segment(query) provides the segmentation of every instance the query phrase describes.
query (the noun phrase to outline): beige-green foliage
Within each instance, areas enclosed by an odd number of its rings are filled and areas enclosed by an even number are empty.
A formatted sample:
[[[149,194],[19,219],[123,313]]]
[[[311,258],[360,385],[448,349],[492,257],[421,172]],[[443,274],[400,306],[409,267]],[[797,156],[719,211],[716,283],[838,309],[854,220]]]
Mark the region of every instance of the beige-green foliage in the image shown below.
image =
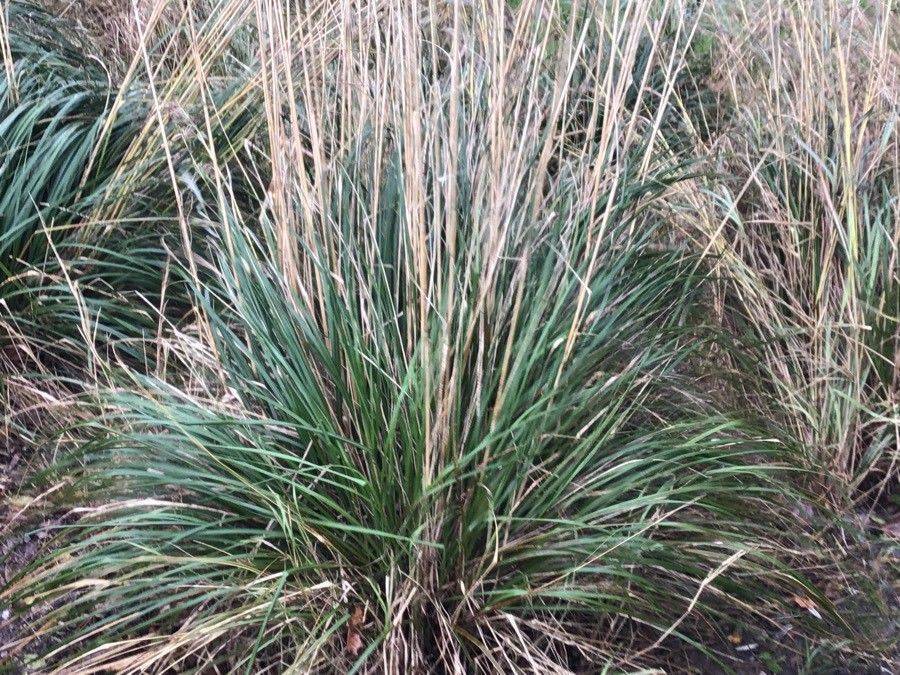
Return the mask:
[[[722,278],[719,319],[753,342],[763,393],[773,395],[759,410],[805,448],[816,476],[837,499],[875,497],[896,489],[898,477],[900,357],[900,308],[898,122],[900,24],[895,2],[856,3],[838,0],[817,0],[813,2],[714,3],[709,9],[707,26],[716,41],[714,67],[704,85],[719,96],[726,120],[710,138],[697,133],[697,154],[714,168],[713,178],[688,197],[696,215],[696,246],[710,256]]]

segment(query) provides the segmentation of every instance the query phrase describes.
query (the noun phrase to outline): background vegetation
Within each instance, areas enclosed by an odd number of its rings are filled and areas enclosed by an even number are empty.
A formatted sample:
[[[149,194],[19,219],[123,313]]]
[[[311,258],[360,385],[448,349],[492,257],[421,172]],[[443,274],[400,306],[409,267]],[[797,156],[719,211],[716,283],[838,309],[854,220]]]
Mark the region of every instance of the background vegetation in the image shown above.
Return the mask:
[[[900,16],[892,1],[595,0],[286,2],[281,0],[103,0],[74,4],[6,1],[0,32],[0,390],[2,401],[0,667],[12,672],[842,672],[892,672],[896,667],[900,453],[900,80]]]

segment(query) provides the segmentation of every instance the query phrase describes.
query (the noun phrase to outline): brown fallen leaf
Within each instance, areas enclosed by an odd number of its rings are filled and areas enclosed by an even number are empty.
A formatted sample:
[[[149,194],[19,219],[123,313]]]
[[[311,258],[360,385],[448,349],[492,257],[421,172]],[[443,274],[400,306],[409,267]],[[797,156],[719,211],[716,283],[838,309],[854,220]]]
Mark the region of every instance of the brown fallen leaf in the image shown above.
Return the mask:
[[[356,657],[363,646],[362,640],[358,632],[348,632],[348,633],[345,645],[345,651],[352,657]]]
[[[351,630],[358,630],[363,624],[365,613],[364,607],[361,605],[356,605],[349,620],[348,625]]]
[[[742,637],[736,630],[735,632],[729,635],[728,638],[729,642],[735,645],[739,645],[743,642]]]
[[[790,597],[794,603],[800,607],[809,611],[812,615],[821,620],[822,618],[818,610],[815,602],[811,599],[805,596],[801,596],[794,594]]]
[[[345,645],[345,651],[352,657],[356,657],[363,646],[360,630],[363,624],[365,615],[365,611],[363,605],[358,605],[354,607],[347,625],[347,633]]]

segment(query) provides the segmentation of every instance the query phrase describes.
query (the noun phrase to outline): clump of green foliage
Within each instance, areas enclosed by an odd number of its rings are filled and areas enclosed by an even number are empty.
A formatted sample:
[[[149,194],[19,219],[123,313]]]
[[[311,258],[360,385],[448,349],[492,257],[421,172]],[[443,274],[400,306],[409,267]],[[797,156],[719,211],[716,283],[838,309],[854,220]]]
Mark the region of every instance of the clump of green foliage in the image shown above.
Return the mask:
[[[825,62],[802,51],[810,29],[831,26],[825,15],[794,13],[799,66],[759,42],[741,47],[748,69],[717,69],[715,31],[750,30],[719,6],[707,13],[674,2],[466,4],[345,3],[307,7],[227,1],[205,5],[161,3],[136,14],[137,49],[124,81],[112,85],[49,16],[13,3],[6,40],[12,48],[0,132],[9,147],[2,182],[4,221],[6,319],[26,345],[38,345],[80,400],[60,434],[67,449],[39,478],[67,517],[41,555],[13,574],[0,596],[27,624],[11,653],[41,647],[42,666],[66,672],[242,671],[247,672],[574,672],[652,668],[683,652],[723,669],[741,662],[734,635],[780,631],[874,660],[889,649],[841,613],[807,568],[828,568],[827,536],[842,504],[881,504],[896,483],[897,231],[895,131],[885,117],[874,141],[843,89],[786,103]],[[775,104],[739,96],[735,86],[763,69]],[[61,350],[34,328],[56,317],[78,323]],[[758,25],[778,26],[782,18],[762,13]],[[827,482],[824,498],[809,488]]]

